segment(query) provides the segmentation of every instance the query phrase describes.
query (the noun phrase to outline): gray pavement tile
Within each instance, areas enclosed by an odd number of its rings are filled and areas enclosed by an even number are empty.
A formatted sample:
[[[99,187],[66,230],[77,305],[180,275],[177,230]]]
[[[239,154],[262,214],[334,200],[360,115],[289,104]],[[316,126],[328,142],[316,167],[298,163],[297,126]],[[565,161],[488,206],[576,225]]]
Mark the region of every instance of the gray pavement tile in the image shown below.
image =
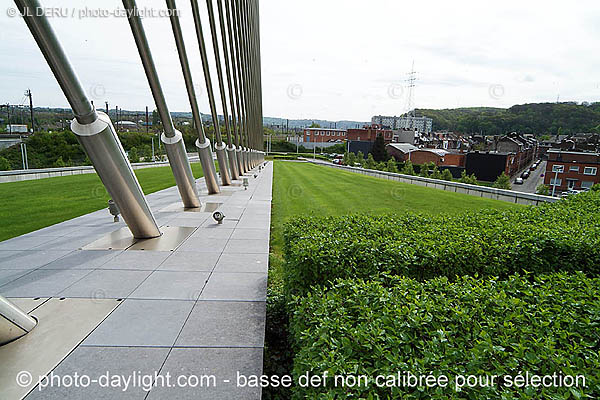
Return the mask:
[[[171,252],[143,250],[125,250],[97,268],[102,269],[120,269],[143,270],[152,271],[158,268],[158,266],[170,256]]]
[[[36,247],[35,246],[35,250],[78,250],[95,240],[86,236],[81,237],[77,237],[61,236],[63,237],[54,238],[50,241],[44,243]]]
[[[23,237],[17,237],[0,242],[0,250],[30,250],[44,243],[51,241],[56,238],[45,236],[27,236]]]
[[[2,269],[4,270],[0,270],[0,286],[4,285],[15,280],[24,275],[30,272],[32,270],[10,270],[6,269],[6,270]]]
[[[266,310],[265,302],[235,302],[213,301],[198,301],[194,307],[175,345],[176,346],[199,347],[264,347],[264,341]]]
[[[268,274],[268,254],[243,254],[235,253],[233,254],[223,253],[219,259],[213,272],[224,273],[238,272],[251,273],[259,273]]]
[[[45,250],[46,251],[38,250],[29,250],[27,251],[0,251],[0,269],[33,269],[38,268],[62,257],[70,253],[72,251],[64,250],[53,251]]]
[[[125,298],[135,290],[140,283],[150,275],[151,271],[134,271],[112,270],[95,270],[60,293],[59,296],[64,297],[81,297],[97,299],[112,298]]]
[[[250,228],[246,229],[242,228],[236,228],[229,239],[258,239],[263,240],[267,242],[269,241],[270,233],[270,229],[256,229]]]
[[[225,247],[228,239],[219,239],[199,237],[193,238],[191,237],[185,241],[178,249],[179,252],[193,251],[196,252],[211,252],[221,253]]]
[[[187,301],[153,300],[143,300],[127,299],[101,323],[83,343],[83,345],[110,346],[173,346],[178,335],[195,302]]]
[[[215,239],[229,239],[229,238],[233,232],[233,228],[223,228],[219,225],[213,225],[215,226],[201,228],[197,229],[190,237],[190,239],[196,238]]]
[[[265,274],[249,273],[221,273],[213,272],[208,283],[200,296],[200,300],[222,300],[245,301],[266,301],[266,295],[267,276]]]
[[[212,271],[218,261],[221,254],[216,252],[211,253],[207,252],[186,251],[184,252],[176,251],[158,267],[158,270],[173,271]]]
[[[76,250],[63,257],[44,266],[43,269],[94,269],[99,267],[120,253],[122,250]]]
[[[237,387],[237,372],[244,375],[258,375],[262,374],[263,354],[263,349],[243,348],[191,348],[187,349],[181,348],[175,348],[170,353],[160,374],[170,373],[174,376],[184,375],[188,376],[193,375],[203,379],[204,384],[196,387],[162,388],[157,387],[150,392],[148,400],[165,399],[202,399],[253,400],[261,398],[261,388]]]
[[[73,376],[76,372],[79,376],[86,375],[92,380],[101,379],[100,384],[92,382],[88,387],[86,383],[77,387],[58,387],[58,385],[41,389],[35,388],[25,399],[30,400],[42,399],[47,400],[82,399],[98,399],[102,400],[123,399],[132,400],[136,399],[143,400],[148,393],[144,389],[144,385],[133,385],[131,380],[128,387],[124,385],[105,387],[104,381],[109,377],[120,375],[126,379],[131,376],[134,372],[140,376],[148,375],[154,377],[155,372],[159,371],[170,350],[166,348],[96,347],[78,347],[64,360],[58,366],[53,372],[58,377]],[[142,382],[152,380],[144,377]]]
[[[185,300],[197,300],[204,286],[209,275],[209,272],[169,271],[154,271],[130,296],[130,298],[143,299],[162,299]]]
[[[238,219],[232,218],[228,218],[226,214],[226,218],[222,221],[221,227],[226,228],[234,228],[236,227],[238,223]],[[211,217],[209,218],[208,218],[203,222],[201,226],[204,227],[213,227],[219,224]]]
[[[85,270],[48,270],[38,269],[11,282],[0,287],[0,292],[7,297],[55,297],[66,288],[79,280],[92,271]]]
[[[249,254],[253,253],[268,254],[269,252],[269,244],[268,240],[258,239],[230,239],[227,244],[224,250],[225,253],[232,253]]]

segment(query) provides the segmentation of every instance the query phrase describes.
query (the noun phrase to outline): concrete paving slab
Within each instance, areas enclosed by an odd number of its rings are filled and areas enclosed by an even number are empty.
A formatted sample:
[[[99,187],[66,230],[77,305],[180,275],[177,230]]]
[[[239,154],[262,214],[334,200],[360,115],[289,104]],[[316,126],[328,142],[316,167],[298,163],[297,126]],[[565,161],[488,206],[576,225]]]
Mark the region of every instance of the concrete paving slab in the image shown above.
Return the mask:
[[[92,333],[83,343],[84,346],[155,346],[172,347],[189,314],[195,302],[185,301],[143,300],[127,299],[105,320]]]
[[[223,239],[221,239],[200,237],[190,238],[180,246],[178,250],[181,252],[191,251],[196,252],[221,253],[224,249],[226,245],[227,241]]]
[[[224,252],[228,253],[249,254],[257,253],[262,254],[269,254],[269,243],[268,239],[230,239],[225,247]]]
[[[259,273],[268,274],[268,254],[236,254],[238,253],[231,254],[223,253],[219,259],[213,272],[222,273],[242,272],[247,273]]]
[[[166,260],[171,254],[170,252],[164,252],[140,250],[135,250],[127,249],[117,255],[98,267],[100,269],[111,269],[134,270],[143,270],[152,271],[158,268],[160,264]]]
[[[39,250],[33,250],[29,251],[0,251],[0,269],[34,269],[45,265],[63,257],[72,252],[67,250],[60,250],[56,251],[52,250],[47,250],[43,251]]]
[[[173,271],[154,271],[130,296],[130,298],[141,299],[189,300],[187,301],[197,301],[210,273],[205,272]]]
[[[203,378],[204,386],[192,388],[188,387],[182,388],[155,388],[148,396],[148,400],[167,399],[193,400],[202,399],[253,400],[261,398],[261,389],[237,387],[237,372],[247,375],[262,371],[263,355],[263,349],[245,348],[193,348],[185,349],[175,348],[170,353],[160,374],[170,373],[175,376],[180,375],[195,375]]]
[[[79,297],[96,299],[115,298],[113,299],[125,298],[131,294],[151,273],[151,271],[107,270],[95,270],[58,294],[62,297]]]
[[[121,384],[113,387],[104,387],[104,380],[99,383],[92,383],[87,387],[46,387],[41,389],[37,387],[25,398],[29,400],[43,399],[48,400],[60,400],[73,398],[80,399],[103,399],[110,400],[114,399],[141,400],[145,398],[150,388],[148,384],[149,380],[145,376],[154,377],[155,372],[159,371],[169,352],[169,348],[109,347],[79,347],[72,353],[54,370],[54,374],[62,377],[67,376],[72,376],[76,373],[80,375],[86,375],[93,379],[102,379],[106,376],[121,376],[125,378]],[[133,375],[134,371],[140,376],[145,378],[141,379],[142,385],[133,385],[130,381],[127,387],[125,379]]]
[[[47,270],[39,269],[34,271],[0,287],[0,292],[6,297],[56,297],[59,293],[91,272],[88,270]]]
[[[29,236],[27,237],[18,237],[1,242],[0,243],[0,250],[30,250],[42,244],[50,241],[54,239],[53,237],[39,236]]]
[[[169,256],[158,268],[158,270],[173,271],[205,271],[209,272],[213,270],[218,261],[222,254],[217,252],[208,253],[210,252],[186,251],[184,252],[178,251]]]
[[[175,345],[189,347],[264,347],[265,320],[266,306],[264,302],[233,302],[211,301],[198,301],[194,307]]]
[[[5,269],[7,270],[0,270],[0,287],[19,278],[20,277],[32,271],[33,270],[11,270]]]
[[[190,236],[190,239],[198,238],[211,239],[225,239],[225,240],[229,239],[235,229],[229,228],[225,228],[220,225],[214,225],[209,227],[199,228]]]
[[[246,229],[238,227],[239,228],[235,229],[230,238],[231,239],[256,239],[269,241],[270,229],[254,229],[252,228]]]
[[[94,269],[99,267],[115,257],[122,252],[119,250],[76,250],[57,260],[45,265],[42,269]]]
[[[266,301],[267,276],[262,273],[220,273],[214,272],[201,295],[199,300],[219,300],[242,301]]]

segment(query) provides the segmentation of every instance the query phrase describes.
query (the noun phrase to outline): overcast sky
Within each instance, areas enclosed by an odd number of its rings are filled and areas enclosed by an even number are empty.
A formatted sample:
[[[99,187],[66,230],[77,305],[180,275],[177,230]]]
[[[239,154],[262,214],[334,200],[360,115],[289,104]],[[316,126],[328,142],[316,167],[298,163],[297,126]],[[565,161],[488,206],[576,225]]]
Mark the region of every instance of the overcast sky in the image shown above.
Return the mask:
[[[405,80],[414,60],[417,79],[414,91],[414,105],[419,108],[449,108],[471,106],[505,107],[532,102],[577,101],[600,101],[600,3],[596,0],[555,1],[547,0],[462,1],[328,0],[261,0],[261,19],[263,102],[264,114],[272,117],[367,121],[375,114],[398,115],[406,111],[408,93]],[[126,18],[76,18],[54,17],[51,21],[86,90],[97,106],[105,102],[131,110],[155,107]],[[35,106],[67,107],[67,102],[21,17],[10,17],[12,2],[4,2],[0,17],[0,103],[20,104],[24,102],[23,91],[32,89]],[[143,19],[170,111],[190,111],[169,20],[164,18]],[[202,112],[209,110],[189,1],[178,1],[181,18]],[[46,7],[70,7],[75,3],[92,10],[122,8],[122,2],[115,0],[90,1],[40,0]],[[164,1],[139,1],[138,6],[164,10]],[[205,29],[209,29],[206,17],[203,13]]]

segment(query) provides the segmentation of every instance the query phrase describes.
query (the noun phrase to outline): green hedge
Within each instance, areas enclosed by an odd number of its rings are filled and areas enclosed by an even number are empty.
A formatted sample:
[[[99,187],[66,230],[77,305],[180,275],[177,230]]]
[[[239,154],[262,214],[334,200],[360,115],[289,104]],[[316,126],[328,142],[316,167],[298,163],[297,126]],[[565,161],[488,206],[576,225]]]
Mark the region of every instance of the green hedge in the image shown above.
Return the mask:
[[[428,216],[414,214],[373,216],[315,217],[298,217],[287,223],[284,230],[284,249],[286,264],[284,280],[287,294],[306,294],[313,285],[324,285],[337,278],[351,278],[374,279],[386,275],[402,275],[422,280],[444,275],[451,279],[464,275],[496,276],[504,278],[516,272],[548,273],[558,271],[583,271],[592,276],[597,276],[600,269],[600,192],[589,192],[556,203],[510,211],[483,211],[454,215]]]
[[[319,289],[299,299],[291,323],[291,331],[295,348],[294,375],[299,376],[309,371],[311,375],[320,375],[326,370],[330,377],[326,387],[311,388],[293,387],[293,399],[331,399],[360,398],[368,399],[465,398],[488,399],[581,398],[585,395],[595,398],[600,395],[599,371],[600,367],[600,278],[586,278],[582,273],[571,275],[561,274],[533,276],[511,275],[505,282],[490,278],[463,277],[453,282],[444,277],[421,282],[407,278],[392,278],[391,284],[384,286],[380,282],[338,281],[331,290]],[[588,388],[519,388],[502,385],[507,374],[513,382],[518,383],[516,375],[528,373],[542,375],[584,375]],[[448,378],[448,388],[376,387],[374,379],[379,375],[396,375],[408,371],[417,376],[431,373],[438,378],[443,375]],[[460,375],[498,376],[495,387],[464,388],[461,392],[455,392],[455,378]],[[333,387],[334,375],[365,375],[368,379],[368,387]]]

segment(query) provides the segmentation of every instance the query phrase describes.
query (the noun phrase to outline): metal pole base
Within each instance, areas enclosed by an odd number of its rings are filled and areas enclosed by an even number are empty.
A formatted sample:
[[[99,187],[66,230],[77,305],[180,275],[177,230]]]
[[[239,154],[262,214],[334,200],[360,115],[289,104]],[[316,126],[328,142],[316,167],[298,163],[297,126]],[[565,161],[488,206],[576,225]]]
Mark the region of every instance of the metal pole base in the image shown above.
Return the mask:
[[[81,145],[90,159],[97,173],[109,194],[115,202],[134,237],[139,239],[157,237],[161,235],[160,231],[133,170],[128,160],[109,117],[102,112],[98,111],[98,118],[90,124],[82,125],[75,118],[71,124],[71,129],[76,135]]]
[[[185,208],[197,208],[201,207],[201,203],[199,199],[194,176],[190,165],[185,146],[181,132],[175,130],[175,136],[170,138],[163,133],[161,136],[161,140],[164,144],[171,168],[183,203]]]
[[[218,181],[211,148],[210,142],[207,137],[204,143],[200,144],[198,139],[195,143],[198,150],[200,160],[202,167],[205,180],[209,194],[216,194],[220,193],[220,189]]]
[[[238,165],[238,169],[240,173],[240,176],[244,174],[246,172],[243,163],[243,148],[240,146],[238,146],[235,151],[236,158]]]
[[[215,145],[215,148],[219,165],[219,171],[221,178],[221,182],[223,186],[227,186],[231,185],[231,177],[228,164],[227,158],[227,154],[225,150],[226,146],[224,142]]]
[[[249,150],[248,148],[244,148],[244,150],[243,154],[245,170],[248,171],[252,168],[250,168],[249,159]]]
[[[0,346],[17,339],[27,334],[37,325],[37,321],[25,313],[7,300],[7,299],[0,295]]]
[[[231,173],[231,177],[233,181],[239,179],[239,173],[235,146],[231,145],[226,148]]]

